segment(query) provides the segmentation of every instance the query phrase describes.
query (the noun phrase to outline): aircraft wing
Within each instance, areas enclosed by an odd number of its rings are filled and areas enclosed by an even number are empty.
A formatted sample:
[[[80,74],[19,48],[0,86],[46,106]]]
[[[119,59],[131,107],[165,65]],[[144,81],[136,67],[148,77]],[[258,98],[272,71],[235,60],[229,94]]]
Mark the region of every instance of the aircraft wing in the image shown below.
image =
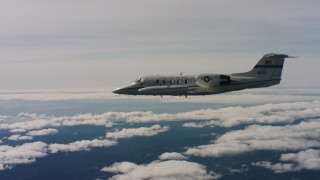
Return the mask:
[[[161,94],[163,95],[172,94],[176,94],[178,95],[183,94],[187,94],[188,90],[189,90],[188,86],[182,85],[174,85],[170,86],[156,86],[144,87],[146,88],[139,89],[139,93],[140,92],[147,95],[157,95]]]

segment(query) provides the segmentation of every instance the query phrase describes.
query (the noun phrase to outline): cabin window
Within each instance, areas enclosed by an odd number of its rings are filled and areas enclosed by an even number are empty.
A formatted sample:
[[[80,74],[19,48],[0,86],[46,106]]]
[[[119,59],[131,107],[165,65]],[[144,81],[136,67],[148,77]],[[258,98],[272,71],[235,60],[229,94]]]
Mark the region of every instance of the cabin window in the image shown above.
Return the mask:
[[[170,80],[170,84],[173,84],[173,80]]]
[[[156,84],[159,84],[159,80],[156,80]]]
[[[166,82],[166,80],[161,81],[163,82],[164,85]]]
[[[178,81],[177,79],[177,84],[180,84],[181,82],[180,78]]]
[[[188,81],[190,80],[186,79],[185,82],[185,84],[188,84]]]

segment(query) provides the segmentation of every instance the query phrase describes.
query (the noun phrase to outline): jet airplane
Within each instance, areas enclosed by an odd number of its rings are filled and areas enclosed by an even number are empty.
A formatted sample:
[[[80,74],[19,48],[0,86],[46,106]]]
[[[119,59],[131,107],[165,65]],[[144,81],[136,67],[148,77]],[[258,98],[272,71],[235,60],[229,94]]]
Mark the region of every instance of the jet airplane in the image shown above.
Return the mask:
[[[118,88],[112,92],[118,94],[137,95],[159,95],[162,97],[163,95],[182,96],[206,95],[222,93],[252,88],[258,88],[269,87],[275,85],[280,84],[284,61],[287,58],[295,58],[284,54],[269,53],[264,55],[250,71],[241,73],[225,74],[213,74],[209,73],[196,75],[184,75],[170,76],[155,75],[151,76],[143,76],[138,78],[133,82],[131,84],[121,88]]]

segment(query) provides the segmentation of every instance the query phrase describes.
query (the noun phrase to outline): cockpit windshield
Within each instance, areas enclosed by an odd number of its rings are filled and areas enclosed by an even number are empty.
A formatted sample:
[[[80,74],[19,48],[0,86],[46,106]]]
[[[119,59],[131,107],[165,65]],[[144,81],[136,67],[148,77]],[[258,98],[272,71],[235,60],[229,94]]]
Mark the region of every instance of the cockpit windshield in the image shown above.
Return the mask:
[[[134,83],[138,83],[142,82],[142,78],[141,77],[137,78],[134,82]]]

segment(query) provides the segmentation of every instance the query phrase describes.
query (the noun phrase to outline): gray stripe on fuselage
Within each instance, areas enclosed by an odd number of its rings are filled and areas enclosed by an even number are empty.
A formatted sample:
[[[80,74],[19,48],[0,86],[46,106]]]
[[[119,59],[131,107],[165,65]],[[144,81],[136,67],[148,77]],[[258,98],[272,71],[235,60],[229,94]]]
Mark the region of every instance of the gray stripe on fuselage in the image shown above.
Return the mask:
[[[269,82],[270,81],[270,82],[274,81],[278,81],[282,79],[271,79],[273,80],[268,80],[257,81],[245,82],[241,83],[227,84],[222,86],[226,86],[233,85],[246,84],[254,83],[263,82]]]
[[[268,68],[266,69],[273,68],[283,68],[283,65],[255,65],[254,68]]]

